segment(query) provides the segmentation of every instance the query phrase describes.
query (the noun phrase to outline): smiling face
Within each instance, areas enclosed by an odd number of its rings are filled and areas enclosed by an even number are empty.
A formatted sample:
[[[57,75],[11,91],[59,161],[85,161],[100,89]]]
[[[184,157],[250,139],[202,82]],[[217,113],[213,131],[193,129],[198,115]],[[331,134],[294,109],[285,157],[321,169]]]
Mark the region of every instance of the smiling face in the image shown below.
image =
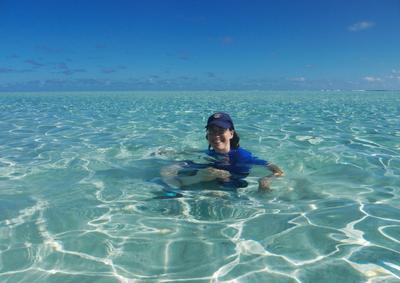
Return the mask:
[[[222,128],[215,126],[210,126],[207,130],[207,139],[209,143],[214,150],[219,153],[228,153],[230,150],[230,141],[233,137],[233,135],[234,131],[232,130]]]

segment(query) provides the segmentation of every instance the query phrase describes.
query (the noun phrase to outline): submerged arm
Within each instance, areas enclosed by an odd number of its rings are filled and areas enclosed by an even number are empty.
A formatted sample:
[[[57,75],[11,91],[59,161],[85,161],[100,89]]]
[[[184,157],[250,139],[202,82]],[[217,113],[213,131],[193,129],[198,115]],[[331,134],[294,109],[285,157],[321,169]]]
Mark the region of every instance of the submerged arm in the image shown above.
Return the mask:
[[[218,179],[225,180],[229,179],[230,175],[229,171],[214,168],[212,167],[208,167],[203,169],[198,170],[196,175],[192,176],[182,177],[178,177],[180,180],[182,186],[192,185],[192,184],[211,181]]]
[[[267,169],[272,172],[272,175],[268,175],[263,177],[259,179],[259,190],[262,191],[270,190],[270,184],[271,180],[275,177],[279,177],[284,176],[284,172],[276,165],[270,163],[266,165]]]
[[[208,167],[201,169],[197,170],[196,174],[192,176],[179,176],[179,171],[185,167],[179,164],[173,164],[175,165],[168,166],[161,169],[161,175],[164,181],[170,186],[179,188],[184,186],[188,186],[202,182],[206,182],[218,179],[224,180],[229,179],[230,175],[228,171],[217,169],[212,167]]]

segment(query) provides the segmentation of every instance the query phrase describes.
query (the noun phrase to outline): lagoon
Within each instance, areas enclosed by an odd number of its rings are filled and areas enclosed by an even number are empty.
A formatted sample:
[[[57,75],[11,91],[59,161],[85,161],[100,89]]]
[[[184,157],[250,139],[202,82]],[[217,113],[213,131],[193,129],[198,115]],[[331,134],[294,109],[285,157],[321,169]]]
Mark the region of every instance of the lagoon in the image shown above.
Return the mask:
[[[400,92],[345,92],[226,91],[172,92],[151,92],[0,93],[0,282],[353,282],[399,282],[400,275]],[[208,116],[215,111],[225,111],[231,114],[241,138],[241,146],[282,167],[287,175],[272,182],[272,192],[263,193],[257,192],[257,179],[265,173],[261,168],[254,168],[247,180],[249,185],[234,192],[218,191],[206,184],[183,192],[184,197],[167,199],[154,198],[164,191],[159,172],[162,167],[180,160],[200,161],[205,157],[191,150],[207,149],[204,127]]]

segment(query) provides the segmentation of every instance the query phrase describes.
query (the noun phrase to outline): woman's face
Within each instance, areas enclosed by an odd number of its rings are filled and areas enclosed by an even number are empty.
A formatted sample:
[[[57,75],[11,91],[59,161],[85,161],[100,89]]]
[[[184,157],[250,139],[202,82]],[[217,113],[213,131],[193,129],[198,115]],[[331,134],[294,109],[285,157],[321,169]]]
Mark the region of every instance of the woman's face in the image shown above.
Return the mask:
[[[220,153],[228,153],[230,150],[230,141],[233,137],[234,130],[224,129],[216,126],[212,126],[207,129],[207,138],[209,143],[214,150]]]

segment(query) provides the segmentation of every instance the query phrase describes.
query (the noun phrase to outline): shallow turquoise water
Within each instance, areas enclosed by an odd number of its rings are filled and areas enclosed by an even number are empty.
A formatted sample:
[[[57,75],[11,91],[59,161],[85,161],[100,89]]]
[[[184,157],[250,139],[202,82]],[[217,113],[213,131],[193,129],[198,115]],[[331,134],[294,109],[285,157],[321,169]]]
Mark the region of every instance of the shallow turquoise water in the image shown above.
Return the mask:
[[[309,282],[400,282],[400,92],[187,92],[99,93],[0,93],[0,282]],[[247,179],[249,186],[235,193],[216,191],[204,184],[204,188],[186,191],[181,199],[154,199],[162,190],[159,173],[161,168],[175,161],[189,159],[199,162],[203,157],[190,149],[206,149],[204,127],[207,117],[216,110],[224,110],[232,114],[244,148],[281,166],[286,172],[286,177],[275,180],[269,193],[257,193],[257,179],[266,172],[256,167]]]

